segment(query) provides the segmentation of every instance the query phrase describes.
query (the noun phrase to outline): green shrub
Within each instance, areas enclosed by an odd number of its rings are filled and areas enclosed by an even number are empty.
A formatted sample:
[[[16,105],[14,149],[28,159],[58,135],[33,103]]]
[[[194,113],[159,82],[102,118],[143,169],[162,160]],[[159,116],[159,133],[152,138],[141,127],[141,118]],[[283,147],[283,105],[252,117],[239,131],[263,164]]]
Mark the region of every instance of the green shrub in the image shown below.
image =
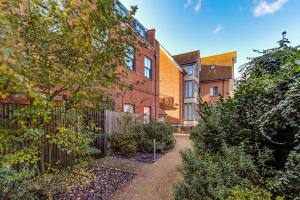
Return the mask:
[[[7,166],[2,166],[0,169],[0,199],[9,199],[13,200],[24,199],[35,199],[34,192],[33,194],[34,189],[30,183],[29,181],[34,177],[35,173],[35,172],[26,167],[23,168],[18,172],[11,168]]]
[[[271,199],[280,200],[284,200],[284,198],[283,197],[279,197],[273,198],[270,192],[258,188],[246,189],[236,188],[232,190],[230,195],[226,198],[223,199],[226,200],[273,200]]]
[[[252,158],[244,153],[242,148],[234,147],[228,147],[223,144],[219,153],[213,153],[206,150],[204,145],[200,145],[196,153],[190,150],[187,150],[181,153],[184,163],[182,174],[184,179],[175,188],[175,200],[186,200],[211,199],[211,200],[223,198],[230,194],[230,190],[238,186],[247,187],[251,187],[257,180],[257,170]]]
[[[157,122],[150,122],[149,124],[145,124],[143,128],[144,132],[142,139],[140,143],[140,150],[146,152],[152,152],[153,150],[153,139],[157,140],[156,141],[156,149],[158,152],[162,152],[168,150],[174,143],[174,138],[173,134],[172,127],[167,124],[165,124]]]
[[[240,191],[236,191],[237,199],[241,199],[253,193],[252,188],[260,188],[264,191],[270,191],[270,193],[262,193],[248,199],[269,199],[268,194],[273,200],[276,195],[281,195],[288,199],[299,199],[300,195],[299,191],[300,177],[299,168],[300,164],[300,114],[300,49],[288,46],[289,42],[283,33],[283,38],[279,43],[280,47],[262,51],[255,51],[263,55],[251,59],[249,63],[245,64],[243,70],[243,75],[237,83],[233,98],[226,100],[221,99],[213,107],[202,101],[199,102],[199,127],[191,132],[191,138],[194,143],[194,151],[183,153],[182,156],[185,164],[183,173],[184,179],[176,188],[175,193],[176,199],[207,199],[226,198],[234,187],[244,188]],[[243,159],[236,163],[238,157]],[[248,166],[243,166],[245,161]]]
[[[138,143],[137,143],[139,136],[135,134],[111,134],[109,138],[110,144],[110,148],[115,152],[117,152],[123,155],[125,155],[129,156],[135,153],[137,153],[136,152],[138,148]]]

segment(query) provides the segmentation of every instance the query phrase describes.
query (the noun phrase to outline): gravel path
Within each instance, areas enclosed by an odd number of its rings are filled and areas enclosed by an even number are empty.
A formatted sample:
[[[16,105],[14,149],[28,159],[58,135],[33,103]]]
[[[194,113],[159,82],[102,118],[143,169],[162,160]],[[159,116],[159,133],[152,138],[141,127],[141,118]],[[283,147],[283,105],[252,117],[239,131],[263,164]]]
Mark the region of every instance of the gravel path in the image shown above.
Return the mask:
[[[176,144],[175,148],[165,155],[160,159],[156,162],[150,165],[143,165],[141,169],[139,170],[138,175],[134,178],[132,182],[125,187],[117,191],[110,199],[113,200],[172,200],[172,192],[173,186],[177,183],[180,178],[178,168],[181,164],[181,159],[179,153],[180,150],[191,147],[191,144],[188,136],[176,135]]]

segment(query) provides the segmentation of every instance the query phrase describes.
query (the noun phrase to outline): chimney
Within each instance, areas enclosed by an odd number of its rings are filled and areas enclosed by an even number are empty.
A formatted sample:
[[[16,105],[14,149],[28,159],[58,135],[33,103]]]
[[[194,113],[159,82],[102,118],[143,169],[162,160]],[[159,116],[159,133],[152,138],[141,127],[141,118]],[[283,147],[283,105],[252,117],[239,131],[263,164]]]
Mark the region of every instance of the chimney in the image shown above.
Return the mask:
[[[155,43],[155,34],[156,30],[155,29],[152,29],[148,30],[148,41],[150,44],[151,45],[154,47]]]

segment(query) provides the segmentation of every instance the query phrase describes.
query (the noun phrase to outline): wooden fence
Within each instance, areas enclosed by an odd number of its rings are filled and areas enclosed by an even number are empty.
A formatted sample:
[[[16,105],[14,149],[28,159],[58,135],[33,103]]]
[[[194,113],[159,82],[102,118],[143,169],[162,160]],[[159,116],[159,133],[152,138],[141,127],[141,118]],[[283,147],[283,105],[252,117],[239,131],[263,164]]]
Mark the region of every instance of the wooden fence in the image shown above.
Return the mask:
[[[128,120],[131,115],[131,120],[133,120],[133,124],[138,123],[138,115],[119,112],[99,110],[86,110],[80,112],[83,117],[85,125],[92,121],[98,129],[93,130],[97,136],[95,140],[92,145],[106,155],[108,144],[108,134],[119,133],[123,133],[124,124],[124,120]],[[51,119],[47,124],[43,124],[44,129],[45,133],[56,134],[58,127],[65,127],[71,130],[75,132],[77,127],[73,124],[79,114],[73,112],[70,120],[68,116],[68,111],[65,111],[63,107],[53,107],[51,114]],[[74,155],[70,154],[65,151],[61,150],[58,146],[54,144],[49,142],[45,137],[41,137],[41,141],[45,144],[41,155],[46,162],[51,164],[58,163],[61,165],[67,165],[75,159]],[[11,123],[15,118],[17,113],[21,111],[30,105],[10,104],[6,104],[0,103],[0,125],[5,129],[9,129],[13,128]],[[30,146],[31,142],[27,140],[22,141],[24,142],[18,142],[12,147],[0,147],[0,156],[7,154],[12,153],[17,150],[20,150],[28,146]],[[17,127],[17,123],[12,125]]]
[[[51,119],[46,123],[41,124],[44,130],[45,134],[40,139],[40,142],[44,144],[42,149],[40,149],[40,159],[49,164],[57,164],[63,166],[67,165],[75,159],[74,155],[69,153],[65,150],[62,150],[58,145],[51,143],[46,139],[45,135],[48,134],[57,134],[58,130],[58,127],[64,127],[76,132],[76,131],[80,131],[76,124],[80,118],[77,117],[81,116],[85,125],[91,122],[93,122],[96,128],[93,129],[93,131],[96,135],[95,140],[91,145],[105,153],[105,149],[106,145],[104,134],[104,111],[91,110],[77,111],[65,111],[63,107],[54,107],[51,112]],[[9,131],[13,131],[18,128],[18,124],[13,121],[16,119],[17,113],[20,113],[30,105],[10,104],[0,104],[0,126],[5,129]],[[0,156],[12,153],[25,148],[31,145],[33,142],[25,138],[24,141],[20,141],[16,142],[13,146],[8,146],[0,147]]]
[[[123,133],[124,129],[124,122],[125,124],[127,120],[131,120],[132,123],[138,123],[139,117],[137,114],[133,114],[121,112],[107,111],[105,111],[105,116],[104,131],[106,134]],[[129,118],[131,119],[128,119]]]

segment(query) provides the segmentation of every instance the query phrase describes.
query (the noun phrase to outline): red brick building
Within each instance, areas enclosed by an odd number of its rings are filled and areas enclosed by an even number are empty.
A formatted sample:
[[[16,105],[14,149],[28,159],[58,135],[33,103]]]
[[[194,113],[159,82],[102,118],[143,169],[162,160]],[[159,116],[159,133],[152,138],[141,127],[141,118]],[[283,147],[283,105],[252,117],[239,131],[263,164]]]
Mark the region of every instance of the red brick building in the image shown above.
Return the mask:
[[[114,106],[116,111],[134,112],[140,115],[146,122],[152,119],[158,119],[159,111],[159,81],[158,77],[159,73],[159,45],[155,37],[155,29],[147,30],[141,23],[134,19],[133,26],[136,32],[136,38],[145,44],[145,46],[135,46],[130,47],[131,51],[130,55],[127,56],[126,61],[126,66],[120,66],[118,71],[127,75],[121,79],[121,81],[132,85],[132,89],[123,90],[117,89],[112,93],[114,101]],[[118,13],[125,16],[128,12],[124,6],[117,1],[115,5]]]
[[[199,78],[199,87],[200,97],[205,101],[209,103],[214,104],[219,99],[219,95],[223,96],[225,99],[232,95],[233,88],[234,82],[234,65],[236,61],[237,53],[235,51],[211,56],[201,58],[201,70]]]

